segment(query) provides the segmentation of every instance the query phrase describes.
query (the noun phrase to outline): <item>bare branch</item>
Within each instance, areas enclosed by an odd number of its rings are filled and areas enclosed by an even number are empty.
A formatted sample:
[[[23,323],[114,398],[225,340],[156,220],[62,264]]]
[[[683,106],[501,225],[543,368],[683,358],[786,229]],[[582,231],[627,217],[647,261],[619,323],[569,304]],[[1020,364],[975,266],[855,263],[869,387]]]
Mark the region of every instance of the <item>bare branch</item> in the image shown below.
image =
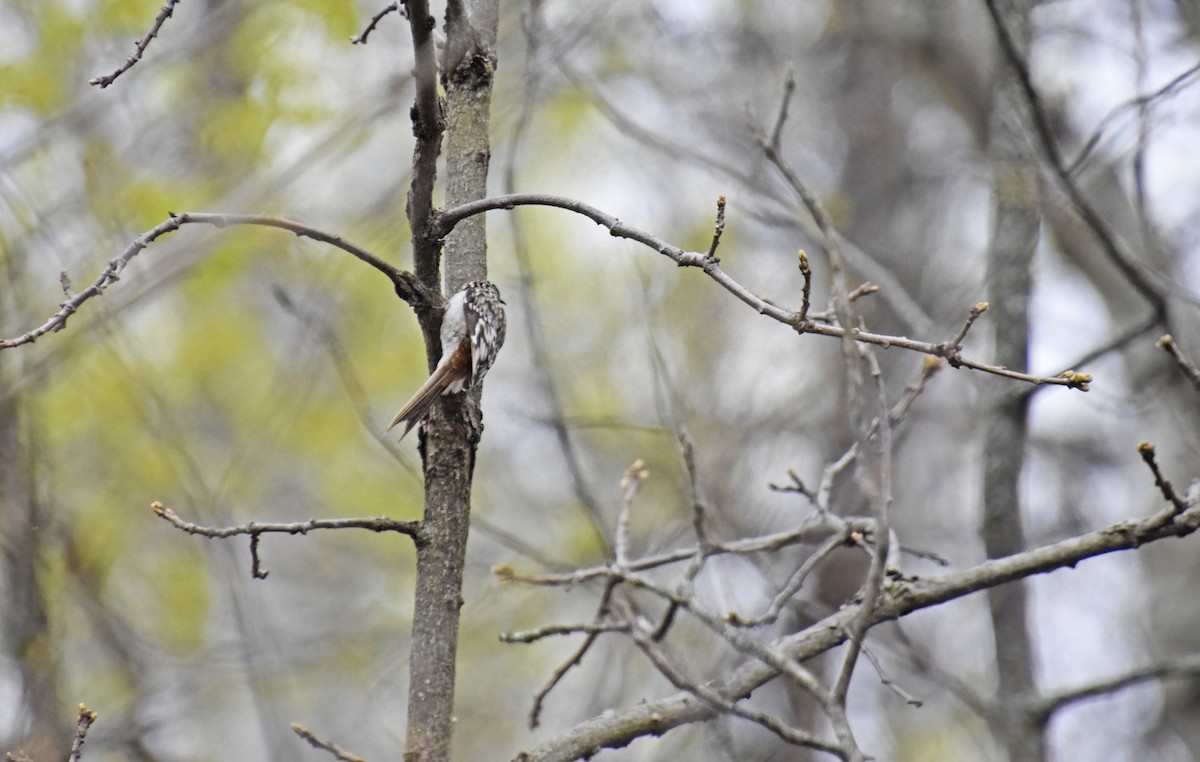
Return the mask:
[[[547,194],[509,194],[471,202],[436,213],[432,226],[434,234],[443,237],[463,219],[492,210],[510,210],[522,205],[538,205],[564,209],[588,218],[608,229],[613,236],[638,242],[670,258],[680,266],[698,268],[740,300],[762,314],[791,327],[799,333],[811,333],[824,336],[849,339],[886,348],[900,348],[944,358],[947,352],[946,344],[918,341],[899,336],[890,336],[837,325],[827,325],[799,319],[799,313],[790,312],[754,294],[722,270],[718,262],[699,252],[688,252],[667,242],[659,237],[626,224],[617,218],[581,201]],[[956,367],[967,368],[1010,379],[1038,385],[1057,385],[1086,391],[1093,377],[1074,371],[1066,371],[1056,376],[1036,376],[964,358],[958,358]]]
[[[814,552],[808,556],[780,591],[774,596],[767,609],[759,617],[730,619],[733,623],[741,626],[752,627],[775,622],[782,612],[785,605],[799,592],[808,576],[816,569],[818,565],[835,551],[845,545],[853,534],[847,526],[840,532],[830,537]]]
[[[852,303],[863,297],[872,295],[880,291],[880,287],[877,285],[868,281],[863,283],[848,294],[847,300]]]
[[[185,212],[180,214],[170,213],[167,220],[141,234],[118,256],[110,261],[102,273],[90,285],[61,304],[61,309],[40,326],[18,337],[0,341],[0,350],[12,348],[31,343],[47,333],[63,330],[69,318],[87,301],[102,294],[111,285],[120,279],[120,274],[131,260],[159,238],[175,231],[184,225],[195,223],[212,225],[219,228],[244,225],[271,227],[286,230],[300,237],[307,237],[339,248],[375,268],[391,280],[398,296],[415,308],[437,302],[431,292],[423,287],[409,272],[400,270],[382,260],[370,252],[347,241],[339,236],[324,232],[295,221],[263,215]]]
[[[662,623],[647,636],[651,642],[661,641],[676,611],[685,611],[735,649],[772,667],[804,690],[817,701],[827,715],[845,749],[857,748],[843,707],[809,670],[772,647],[764,645],[745,631],[738,623],[736,612],[721,616],[707,610],[696,601],[689,590],[668,588],[640,575],[631,574],[614,566],[609,575],[606,595],[610,595],[617,585],[623,583],[651,593],[669,603],[668,611]],[[635,638],[640,634],[638,617],[625,613],[622,618],[631,624],[631,633]],[[617,598],[613,604],[627,610],[632,604]],[[731,699],[742,694],[729,694]]]
[[[996,0],[985,0],[1005,58],[1013,69],[1023,94],[1032,114],[1034,127],[1045,155],[1055,175],[1084,221],[1099,241],[1106,255],[1151,306],[1158,321],[1165,322],[1167,297],[1149,278],[1141,266],[1126,249],[1082,192],[1072,176],[1061,155],[1047,114],[1032,80],[1032,76],[1015,40],[1004,19]]]
[[[263,523],[253,522],[243,525],[219,528],[203,526],[182,519],[171,509],[156,501],[150,505],[154,513],[184,532],[209,538],[220,539],[243,535],[249,535],[252,567],[252,576],[256,579],[265,579],[269,573],[262,567],[258,549],[261,536],[268,533],[305,534],[311,531],[338,529],[363,529],[375,532],[396,532],[411,537],[418,546],[424,542],[420,522],[400,521],[386,517],[337,519],[312,519],[305,522],[283,523]]]
[[[843,664],[834,688],[834,699],[844,708],[851,680],[867,631],[872,625],[872,616],[876,605],[883,592],[888,567],[891,537],[889,518],[892,501],[892,437],[891,412],[887,404],[886,387],[881,369],[874,353],[864,347],[861,351],[865,357],[870,373],[876,384],[876,419],[860,441],[864,447],[873,442],[877,461],[871,470],[876,480],[871,498],[876,530],[874,534],[875,547],[864,588],[863,599],[859,614],[853,621]]]
[[[910,694],[894,681],[888,677],[879,660],[865,644],[863,644],[862,653],[866,657],[873,667],[882,685],[890,690],[911,706],[920,708],[924,702]]]
[[[973,307],[955,337],[945,343],[947,360],[953,367],[957,367],[956,363],[961,351],[961,344],[969,330],[980,315],[987,310],[989,306],[987,302],[980,302]]]
[[[393,12],[399,12],[401,16],[407,16],[407,9],[402,7],[401,2],[392,2],[374,15],[362,32],[349,38],[352,44],[366,44],[370,35],[384,17]]]
[[[1100,121],[1074,160],[1067,165],[1067,171],[1073,175],[1077,174],[1090,157],[1111,125],[1127,111],[1132,110],[1142,111],[1173,95],[1200,80],[1200,62],[1188,68],[1154,92],[1140,95],[1115,106]]]
[[[1063,692],[1043,699],[1029,710],[1030,717],[1039,725],[1046,723],[1055,712],[1073,703],[1113,693],[1139,683],[1162,678],[1195,678],[1200,675],[1200,655],[1193,654],[1135,670],[1089,685]]]
[[[171,17],[175,6],[180,0],[165,0],[165,4],[161,8],[150,30],[136,42],[134,51],[128,58],[125,63],[108,75],[100,76],[89,80],[89,84],[103,89],[108,87],[119,77],[139,62],[150,43],[156,37],[167,19]]]
[[[837,459],[825,466],[816,494],[810,497],[818,511],[825,512],[829,511],[832,492],[837,479],[858,457],[861,450],[861,443],[857,440]],[[888,413],[889,426],[896,426],[906,418],[914,402],[923,392],[929,380],[942,366],[940,360],[934,357],[926,357],[918,376],[904,391],[897,402]],[[879,421],[873,420],[867,434],[868,439],[875,435]]]
[[[265,523],[253,522],[243,525],[220,528],[208,527],[183,520],[171,509],[156,501],[150,505],[154,513],[186,533],[216,539],[220,539],[243,535],[258,535],[271,533],[296,534],[304,535],[311,531],[347,529],[362,529],[374,532],[395,532],[409,536],[420,542],[420,522],[398,520],[387,517],[332,519],[311,519],[305,522],[283,523]]]
[[[1155,479],[1155,484],[1160,490],[1166,500],[1173,505],[1177,513],[1181,513],[1189,508],[1188,502],[1178,495],[1170,481],[1165,478],[1157,463],[1155,446],[1148,442],[1142,442],[1136,447],[1143,460],[1150,469]]]
[[[549,637],[580,634],[595,635],[613,632],[627,632],[630,625],[623,623],[582,623],[566,625],[548,625],[530,630],[507,633],[502,633],[499,637],[500,641],[507,644],[530,644]]]
[[[328,752],[341,762],[366,762],[363,758],[346,751],[331,742],[323,740],[314,735],[307,727],[298,723],[291,723],[291,728],[299,737],[307,742],[314,748]]]
[[[795,91],[796,85],[794,70],[790,65],[785,73],[783,92],[775,123],[770,133],[768,145],[777,151],[780,146],[782,131],[787,119],[790,103]]]
[[[597,607],[594,624],[586,629],[587,635],[584,641],[568,659],[556,668],[548,681],[536,694],[528,718],[528,727],[532,729],[539,725],[541,712],[546,698],[570,670],[578,666],[601,634],[606,631],[603,621],[608,617],[613,593],[619,583],[617,579],[611,579],[606,584]],[[622,623],[615,626],[623,631],[628,627]],[[501,637],[503,642],[533,642],[517,640],[508,641]]]
[[[688,492],[692,509],[692,526],[697,539],[696,552],[684,575],[689,584],[698,576],[706,560],[712,553],[713,546],[709,538],[706,523],[707,505],[701,495],[699,476],[695,458],[694,444],[687,430],[679,425],[677,436],[681,457],[687,476]],[[661,632],[656,638],[660,639],[665,636],[670,616],[660,628]]]
[[[965,571],[925,579],[893,580],[884,589],[870,619],[873,625],[1028,576],[1076,566],[1083,560],[1112,552],[1131,549],[1169,537],[1186,537],[1200,528],[1200,508],[1194,507],[1178,514],[1173,507],[1147,518],[1128,520],[1066,540],[1000,559],[990,560]],[[551,739],[521,756],[525,762],[575,759],[593,753],[600,748],[619,748],[644,735],[658,735],[683,724],[704,721],[719,713],[712,706],[685,692],[589,719],[562,736]],[[791,665],[840,645],[860,609],[860,604],[851,604],[800,632],[783,638],[768,646]],[[782,670],[755,658],[733,671],[723,685],[724,696],[744,696],[778,676]]]
[[[729,542],[713,543],[711,555],[760,553],[773,551],[794,545],[821,542],[849,526],[852,531],[867,534],[873,531],[874,523],[872,519],[859,517],[843,518],[828,514],[819,514],[811,517],[798,527],[778,533]],[[584,568],[573,572],[538,575],[520,574],[506,567],[502,568],[502,579],[540,586],[572,586],[592,580],[608,578],[613,572],[609,565]],[[628,572],[644,571],[693,559],[697,550],[693,548],[683,548],[630,561]]]
[[[774,717],[727,698],[717,689],[688,679],[672,662],[664,649],[658,642],[634,627],[631,632],[635,643],[654,665],[656,669],[676,687],[693,695],[717,711],[751,721],[769,730],[787,743],[830,753],[841,759],[866,760],[865,756],[858,748],[847,750],[839,745],[824,741],[809,733],[790,726]]]
[[[1174,339],[1170,334],[1166,334],[1156,342],[1156,346],[1163,349],[1170,354],[1183,373],[1198,391],[1200,391],[1200,369],[1185,356]]]
[[[93,711],[87,708],[84,704],[80,704],[75,734],[69,759],[69,762],[79,762],[83,756],[82,752],[88,731],[97,718],[97,714]]]
[[[725,226],[725,219],[726,199],[724,195],[718,197],[717,206],[717,212],[712,242],[707,253],[707,258],[715,260],[716,251],[719,245]]]
[[[788,469],[786,473],[792,484],[782,485],[771,483],[767,485],[769,489],[776,492],[793,493],[801,494],[810,501],[815,503],[816,497],[814,493],[808,488],[794,469]]]
[[[597,640],[600,633],[595,631],[588,633],[583,643],[561,664],[554,671],[549,679],[542,687],[535,696],[527,720],[527,726],[531,729],[537,728],[540,724],[540,718],[546,697],[558,685],[568,672],[580,664],[585,656]]]
[[[614,539],[615,562],[618,567],[625,568],[628,562],[629,527],[633,501],[641,487],[649,476],[649,472],[646,468],[643,460],[637,459],[629,467],[620,481],[620,486],[622,498],[622,506],[617,518]]]
[[[802,250],[798,252],[798,265],[803,281],[801,305],[797,313],[797,319],[801,324],[807,320],[811,304],[811,288],[812,272],[806,252]]]

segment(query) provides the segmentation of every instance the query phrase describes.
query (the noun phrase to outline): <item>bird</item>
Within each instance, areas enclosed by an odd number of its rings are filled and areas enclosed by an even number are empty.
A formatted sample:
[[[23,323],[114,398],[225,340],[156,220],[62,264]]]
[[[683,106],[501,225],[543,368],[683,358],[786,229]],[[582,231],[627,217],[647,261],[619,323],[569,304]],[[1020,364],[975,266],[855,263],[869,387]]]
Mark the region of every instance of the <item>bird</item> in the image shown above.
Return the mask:
[[[493,364],[505,338],[506,322],[503,300],[497,287],[488,280],[475,280],[468,283],[450,298],[445,309],[440,331],[442,355],[435,369],[424,383],[394,416],[388,427],[388,431],[404,421],[405,427],[401,440],[425,417],[439,396],[464,392],[480,383]]]

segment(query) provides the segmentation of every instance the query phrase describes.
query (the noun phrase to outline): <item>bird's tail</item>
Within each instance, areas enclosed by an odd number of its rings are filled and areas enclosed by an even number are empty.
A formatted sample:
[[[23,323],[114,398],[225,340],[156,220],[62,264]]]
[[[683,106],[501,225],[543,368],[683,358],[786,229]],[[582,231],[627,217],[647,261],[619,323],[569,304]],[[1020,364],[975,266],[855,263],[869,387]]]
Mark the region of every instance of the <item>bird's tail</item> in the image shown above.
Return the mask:
[[[444,392],[451,382],[450,373],[452,369],[449,363],[441,363],[433,372],[428,379],[415,393],[412,397],[395,415],[388,427],[388,432],[400,422],[405,421],[405,428],[401,440],[423,419],[438,397]]]

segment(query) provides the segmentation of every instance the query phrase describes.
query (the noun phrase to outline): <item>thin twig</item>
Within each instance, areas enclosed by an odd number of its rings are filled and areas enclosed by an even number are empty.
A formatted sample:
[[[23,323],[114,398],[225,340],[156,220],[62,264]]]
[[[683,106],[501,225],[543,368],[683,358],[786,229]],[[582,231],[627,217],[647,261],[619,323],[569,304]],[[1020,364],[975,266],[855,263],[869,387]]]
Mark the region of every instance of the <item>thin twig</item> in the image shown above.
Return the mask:
[[[1114,107],[1098,124],[1074,160],[1068,163],[1067,170],[1072,175],[1077,174],[1083,165],[1090,157],[1108,129],[1126,110],[1140,110],[1154,106],[1156,102],[1176,93],[1192,83],[1200,74],[1200,62],[1188,68],[1154,92],[1132,98]]]
[[[508,194],[467,203],[436,213],[432,224],[434,234],[442,239],[463,219],[492,210],[510,210],[518,206],[533,205],[561,208],[582,215],[607,228],[612,236],[638,242],[666,256],[680,266],[698,268],[737,298],[758,312],[791,327],[799,333],[810,333],[829,337],[844,338],[885,348],[900,348],[940,357],[946,354],[945,344],[919,341],[897,336],[878,334],[859,329],[798,320],[798,313],[786,310],[754,294],[722,270],[719,264],[700,252],[689,252],[670,244],[659,237],[626,224],[616,217],[578,200],[545,194]],[[958,367],[971,369],[998,376],[1037,385],[1051,384],[1085,391],[1092,377],[1069,370],[1057,376],[1037,376],[965,358],[958,358]]]
[[[1030,708],[1028,715],[1039,725],[1046,723],[1052,714],[1070,704],[1089,699],[1110,694],[1139,683],[1154,679],[1167,678],[1196,678],[1200,673],[1200,655],[1193,654],[1135,670],[1106,680],[1046,697]]]
[[[1141,244],[1150,247],[1154,245],[1154,238],[1152,234],[1146,187],[1146,164],[1150,127],[1149,123],[1150,107],[1148,100],[1138,104],[1137,132],[1136,145],[1131,162],[1134,188],[1134,204],[1141,230]],[[1148,65],[1147,58],[1146,33],[1142,2],[1135,0],[1129,3],[1134,40],[1135,88],[1140,97],[1145,91]]]
[[[818,514],[811,517],[798,527],[778,533],[729,542],[713,543],[711,555],[770,552],[793,545],[822,542],[833,534],[840,533],[847,524],[854,532],[868,534],[873,531],[874,521],[863,517],[842,518],[830,514],[822,515]],[[504,579],[525,584],[547,586],[572,586],[592,580],[609,578],[612,574],[611,564],[584,568],[573,572],[546,574],[522,574],[505,567]],[[697,551],[688,547],[629,561],[628,572],[645,571],[693,559]]]
[[[571,656],[556,668],[547,682],[535,695],[531,709],[527,718],[527,726],[531,729],[537,728],[540,723],[540,718],[546,697],[558,684],[569,671],[580,664],[587,653],[597,640],[599,633],[593,632],[588,634],[583,643],[573,652]]]
[[[910,672],[914,672],[944,688],[970,711],[985,720],[991,720],[995,713],[995,708],[990,700],[979,693],[973,686],[950,670],[944,667],[938,659],[938,655],[928,656],[923,649],[923,643],[920,647],[908,634],[903,623],[898,620],[893,627],[889,629],[890,635],[898,640],[911,664]]]
[[[400,2],[392,2],[373,16],[368,24],[360,34],[349,37],[351,44],[366,44],[370,35],[384,17],[393,12],[399,12],[402,17],[407,16],[407,11],[402,6]]]
[[[872,616],[872,625],[898,619],[915,611],[936,606],[979,591],[1035,575],[1073,567],[1086,559],[1122,550],[1135,549],[1168,537],[1185,537],[1200,529],[1200,506],[1176,515],[1173,507],[1145,519],[1130,519],[1048,545],[985,562],[966,570],[918,580],[897,580],[884,593]],[[691,693],[682,692],[589,719],[571,731],[526,752],[529,759],[540,759],[553,752],[557,758],[583,758],[603,748],[621,748],[636,739],[651,734],[659,735],[673,728],[710,719],[719,712],[705,704],[697,706]],[[787,668],[844,643],[849,627],[859,613],[859,604],[852,603],[802,631],[761,646],[780,658],[779,666],[756,658],[728,672],[723,683],[728,696],[748,695],[779,676]]]
[[[671,603],[673,608],[685,611],[735,649],[772,667],[809,694],[823,710],[845,748],[852,749],[856,746],[844,709],[813,673],[799,663],[791,660],[771,646],[761,643],[732,621],[733,616],[719,617],[702,607],[692,595],[666,588],[638,575],[625,575],[620,580],[639,589],[647,591]],[[631,633],[636,638],[640,631],[635,620],[627,615],[624,617],[635,625]],[[658,642],[652,635],[650,639]]]
[[[805,560],[779,592],[775,595],[765,611],[759,617],[731,619],[731,622],[740,626],[751,627],[773,623],[778,619],[788,601],[792,599],[801,588],[809,575],[816,569],[819,564],[849,540],[852,533],[846,528],[841,532],[832,536]]]
[[[866,759],[857,749],[847,750],[836,744],[824,741],[809,733],[790,726],[774,717],[727,698],[714,688],[687,678],[671,661],[662,645],[634,627],[633,634],[634,642],[660,673],[676,687],[689,693],[723,713],[751,721],[772,732],[787,743],[830,753],[841,759]]]
[[[1086,367],[1097,360],[1115,351],[1122,349],[1159,325],[1159,319],[1153,314],[1149,314],[1138,323],[1131,327],[1121,334],[1086,352],[1067,365],[1071,368]],[[1009,394],[1016,396],[1032,396],[1047,387],[1041,386],[1035,386],[1010,391]],[[1002,404],[1009,400],[1000,400]]]
[[[870,649],[863,643],[862,653],[872,665],[882,685],[893,691],[898,696],[911,706],[918,708],[922,706],[924,702],[909,693],[888,677],[879,660]]]
[[[779,150],[782,131],[788,116],[788,111],[796,86],[794,70],[790,65],[785,74],[783,93],[775,122],[769,137],[769,144],[773,149]]]
[[[862,327],[849,296],[846,259],[832,218],[817,195],[800,177],[785,160],[778,146],[770,144],[759,134],[758,143],[766,158],[784,179],[813,219],[821,233],[830,274],[831,309],[839,326],[849,330],[838,335],[845,366],[846,395],[851,401],[851,412],[856,413],[861,409],[857,402],[861,395],[864,382],[858,358],[861,352],[851,331]],[[797,332],[816,331],[817,324],[795,323]],[[855,429],[859,428],[862,422],[855,421]]]
[[[649,472],[646,468],[643,460],[637,459],[629,467],[620,481],[620,486],[622,498],[622,506],[617,518],[614,539],[615,561],[618,567],[625,568],[628,563],[629,531],[633,502],[642,485],[649,476]]]
[[[803,280],[801,305],[797,314],[797,319],[801,324],[807,320],[811,304],[811,288],[812,272],[806,252],[801,249],[798,253],[798,266]]]
[[[87,301],[102,294],[111,285],[121,279],[120,275],[131,260],[159,238],[175,231],[187,224],[205,224],[220,228],[245,225],[270,227],[289,231],[300,237],[305,237],[331,245],[348,253],[384,274],[393,284],[397,295],[415,308],[437,302],[438,298],[421,285],[412,274],[394,267],[368,251],[336,235],[324,232],[298,222],[272,216],[260,215],[186,212],[181,214],[169,213],[168,219],[138,236],[115,258],[110,261],[100,275],[87,287],[60,305],[61,309],[40,326],[12,339],[0,340],[0,350],[12,348],[33,342],[47,333],[63,330],[69,318]]]
[[[251,522],[244,525],[220,528],[203,526],[185,520],[156,500],[151,506],[154,513],[185,533],[218,539],[248,534],[250,542],[251,568],[253,579],[266,579],[269,573],[262,565],[259,553],[260,536],[267,533],[306,534],[311,531],[341,529],[364,529],[375,532],[396,532],[411,537],[418,545],[423,542],[420,522],[400,521],[385,517],[337,519],[312,519],[306,522],[284,523],[265,523]]]
[[[1189,507],[1188,502],[1178,495],[1170,481],[1165,478],[1157,463],[1155,446],[1148,442],[1141,442],[1137,447],[1138,452],[1154,476],[1155,484],[1159,489],[1166,500],[1172,504],[1177,512],[1181,513]]]
[[[500,641],[507,644],[530,644],[550,637],[580,634],[595,635],[613,632],[627,632],[630,626],[624,623],[582,623],[580,624],[570,624],[548,625],[524,631],[519,631],[508,633],[501,633],[499,637]]]
[[[810,501],[815,503],[816,496],[805,484],[794,469],[788,469],[786,473],[792,483],[787,485],[780,485],[773,483],[768,484],[769,489],[776,492],[789,493],[794,493],[802,495]]]
[[[292,723],[291,728],[299,737],[307,742],[316,749],[326,751],[333,755],[340,762],[366,762],[363,758],[346,751],[331,742],[323,740],[314,735],[307,727],[298,723]]]
[[[980,302],[973,307],[956,335],[950,340],[945,343],[947,360],[952,367],[956,367],[956,359],[961,353],[961,345],[967,334],[974,323],[988,308],[988,302]]]
[[[269,573],[263,565],[259,551],[261,539],[261,534],[257,533],[250,533],[249,550],[251,558],[251,570],[252,578],[259,580],[265,580]]]
[[[97,718],[97,714],[93,711],[87,708],[84,704],[80,703],[75,735],[73,741],[69,762],[79,762],[83,756],[82,752],[88,731]]]
[[[269,523],[251,522],[247,524],[220,528],[203,526],[182,519],[171,509],[156,501],[150,505],[154,513],[184,532],[209,538],[220,539],[243,535],[258,535],[272,533],[304,535],[312,531],[350,529],[362,529],[374,532],[395,532],[419,539],[421,531],[420,521],[403,521],[385,517],[333,519],[311,519],[307,521],[290,523]]]
[[[834,686],[834,697],[840,706],[845,707],[851,679],[877,604],[884,593],[889,558],[891,538],[889,517],[892,501],[892,440],[891,411],[887,403],[886,388],[881,369],[874,353],[864,348],[862,352],[876,386],[876,416],[874,430],[861,440],[863,445],[874,442],[878,462],[871,468],[877,482],[871,497],[876,528],[874,535],[875,547],[864,588],[863,598],[859,613],[850,626],[849,638],[842,666]]]
[[[868,281],[863,283],[850,292],[847,297],[847,300],[852,303],[863,297],[875,294],[880,291],[880,286]]]
[[[701,494],[698,471],[695,460],[695,449],[690,434],[680,425],[677,437],[681,456],[687,476],[688,491],[692,508],[692,523],[697,542],[695,556],[685,572],[685,579],[689,584],[695,580],[712,551],[712,544],[709,538],[706,526],[707,505]]]
[[[108,87],[119,77],[139,62],[150,43],[156,37],[167,19],[171,17],[175,6],[180,0],[165,0],[165,4],[161,8],[150,30],[136,42],[134,51],[128,58],[125,63],[108,75],[100,76],[89,80],[89,84],[103,89]]]
[[[661,642],[667,635],[680,609],[679,605],[672,601],[669,605],[659,624],[650,635],[651,639],[656,642]]]
[[[923,392],[932,376],[938,372],[942,366],[941,360],[934,357],[926,357],[921,369],[914,381],[908,385],[888,414],[889,424],[894,427],[906,418],[916,400]],[[818,512],[829,512],[832,492],[838,477],[857,459],[861,449],[861,443],[856,441],[838,458],[825,467],[813,500]],[[875,435],[878,421],[874,419],[867,433],[867,439]]]
[[[1057,178],[1077,211],[1099,241],[1106,255],[1149,304],[1159,322],[1165,322],[1167,301],[1164,294],[1149,278],[1143,268],[1125,248],[1098,212],[1084,195],[1068,169],[1061,155],[1048,114],[1034,85],[1030,71],[1006,22],[997,0],[985,0],[1002,51],[1008,63],[1013,69],[1033,118],[1033,124],[1044,154]]]
[[[717,211],[713,237],[709,249],[707,253],[707,257],[715,261],[720,261],[715,257],[725,226],[725,221],[726,199],[724,195],[720,195],[717,201]]]
[[[588,632],[584,641],[569,658],[556,668],[548,681],[536,694],[528,717],[528,727],[532,729],[538,727],[545,699],[569,671],[579,665],[598,638],[605,631],[597,629]],[[614,578],[607,581],[599,602],[594,620],[598,627],[609,617],[612,597],[620,580]]]
[[[1185,356],[1174,339],[1170,334],[1166,334],[1156,342],[1156,346],[1163,349],[1170,354],[1183,373],[1198,391],[1200,391],[1200,369]]]

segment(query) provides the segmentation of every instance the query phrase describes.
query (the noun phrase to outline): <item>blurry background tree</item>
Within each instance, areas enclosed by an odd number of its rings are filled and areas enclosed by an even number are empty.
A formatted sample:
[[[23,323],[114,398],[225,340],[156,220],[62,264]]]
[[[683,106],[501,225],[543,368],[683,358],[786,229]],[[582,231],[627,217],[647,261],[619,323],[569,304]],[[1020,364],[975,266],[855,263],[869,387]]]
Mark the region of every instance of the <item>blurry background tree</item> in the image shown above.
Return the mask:
[[[509,302],[509,340],[488,380],[462,607],[455,757],[571,759],[611,744],[598,758],[804,759],[796,731],[883,759],[1194,759],[1200,756],[1196,540],[1148,542],[1195,527],[1197,508],[1167,502],[1136,445],[1154,441],[1160,471],[1182,496],[1199,463],[1197,386],[1156,340],[1170,330],[1184,356],[1197,357],[1200,14],[1194,4],[1121,0],[730,2],[528,0],[501,7],[492,141],[494,194],[537,191],[578,199],[685,250],[709,251],[717,196],[728,198],[720,266],[751,292],[790,312],[803,302],[797,248],[811,255],[813,316],[860,320],[868,331],[938,343],[955,337],[976,302],[991,303],[965,336],[963,356],[1051,377],[1069,368],[1095,377],[1088,392],[930,366],[919,352],[850,346],[759,316],[711,279],[563,210],[528,207],[491,217],[490,272]],[[0,356],[0,745],[42,761],[64,754],[80,700],[101,714],[87,741],[91,759],[321,759],[288,729],[297,721],[369,759],[394,758],[403,743],[414,555],[407,539],[358,531],[261,539],[269,581],[252,580],[243,540],[207,541],[174,531],[145,508],[160,499],[189,521],[215,526],[356,516],[421,517],[422,477],[413,444],[385,439],[381,425],[426,372],[418,323],[381,278],[322,244],[269,229],[189,227],[154,244],[61,332]],[[8,2],[0,9],[0,336],[14,338],[42,322],[62,298],[60,270],[80,289],[169,210],[279,214],[334,233],[411,270],[405,201],[411,179],[412,43],[398,13],[383,18],[365,47],[348,44],[382,4],[205,0],[179,4],[139,63],[104,91],[87,84],[125,59],[159,12],[156,0]],[[702,686],[772,664],[765,644],[793,644],[829,697],[794,673],[727,707]],[[942,574],[956,581],[939,605],[871,629],[853,679],[835,639],[930,593]],[[1143,521],[1042,562],[964,577],[984,559],[1041,547],[1128,519]],[[707,557],[719,544],[802,528],[816,541]],[[592,623],[572,637],[502,646],[496,636],[558,623]],[[882,573],[873,523],[886,515],[900,577]],[[893,427],[871,425],[918,378],[925,389]],[[957,600],[959,596],[1111,549],[1142,546]],[[635,559],[680,550],[681,563],[637,570]],[[831,467],[852,447],[863,453],[838,479]],[[809,576],[796,595],[771,602],[798,572]],[[565,668],[529,728],[534,698]],[[848,303],[844,293],[869,280],[879,291]],[[538,576],[563,588],[511,584]]]

